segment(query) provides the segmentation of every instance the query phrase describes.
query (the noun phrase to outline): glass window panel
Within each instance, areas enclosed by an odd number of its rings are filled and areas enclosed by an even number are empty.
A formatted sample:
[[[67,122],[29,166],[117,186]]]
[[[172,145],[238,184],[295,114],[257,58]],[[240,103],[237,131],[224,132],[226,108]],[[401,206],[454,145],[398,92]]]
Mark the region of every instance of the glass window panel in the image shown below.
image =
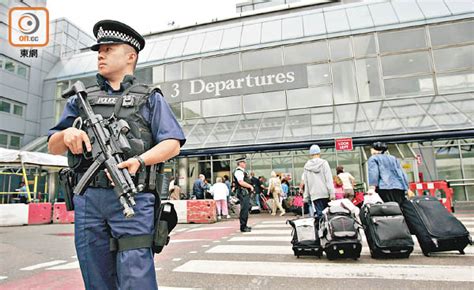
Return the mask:
[[[434,118],[438,125],[443,129],[457,129],[469,126],[471,126],[469,121],[466,116],[461,113],[458,109],[449,103],[442,97],[431,97],[433,98],[428,98],[416,99],[420,104],[426,111],[430,113],[431,117]]]
[[[353,102],[357,101],[356,81],[354,73],[353,65],[353,61],[345,61],[332,64],[333,79],[334,101],[336,104],[339,103]]]
[[[464,22],[452,23],[440,25],[433,25],[429,26],[430,36],[432,45],[436,46],[461,43],[465,42],[474,41],[474,21],[466,21]]]
[[[182,119],[182,110],[181,103],[179,102],[177,103],[169,104],[171,109],[173,113],[177,119]]]
[[[387,104],[383,105],[377,102],[378,103],[365,103],[361,105],[366,113],[367,118],[370,122],[372,127],[375,134],[387,134],[400,133],[405,132],[399,120],[393,114]]]
[[[272,170],[272,162],[271,158],[260,158],[256,159],[252,159],[251,161],[251,165],[252,171],[254,171],[256,176],[260,176],[264,177],[264,184],[266,183],[268,186],[268,180],[270,177],[270,173]]]
[[[276,92],[272,92],[246,95],[243,97],[244,113],[261,112],[266,111],[281,110],[286,109],[286,102],[285,95],[284,91],[280,91]]]
[[[323,105],[332,105],[332,94],[330,86],[322,86],[320,87],[311,88],[307,88],[292,90],[288,90],[287,93],[288,105],[289,109],[300,108],[304,108]]]
[[[200,59],[196,59],[198,60],[187,61],[183,62],[183,71],[184,79],[187,79],[196,78],[200,76]]]
[[[336,106],[335,109],[336,109],[337,117],[337,122],[341,129],[341,134],[344,135],[349,134],[353,134],[355,130],[355,128],[357,121],[357,111],[356,111],[358,107],[355,103],[350,105]]]
[[[8,144],[8,135],[6,134],[0,133],[0,145],[7,146]]]
[[[192,118],[200,117],[201,115],[201,102],[199,101],[192,101],[188,102],[184,102],[183,104],[184,116],[185,119]]]
[[[474,179],[474,146],[472,145],[463,145],[463,143],[461,143],[461,153],[463,161],[464,169],[464,174],[466,179],[471,178],[469,179]],[[474,194],[474,190],[472,193]]]
[[[395,113],[399,120],[399,121],[403,123],[404,127],[411,131],[434,130],[438,129],[435,123],[426,113],[421,107],[416,104],[414,100],[410,99],[405,99],[401,100],[394,100],[388,101],[389,105]]]
[[[326,32],[326,27],[323,15],[322,13],[314,13],[316,14],[304,15],[303,18],[304,30],[304,34],[305,36],[318,35],[325,34]]]
[[[229,145],[242,144],[254,144],[257,136],[258,131],[261,121],[261,114],[253,114],[251,115],[243,115],[237,126],[236,130],[234,135],[230,141]]]
[[[392,52],[410,49],[415,49],[422,48],[426,47],[425,34],[424,27],[419,29],[403,30],[399,31],[382,33],[379,34],[379,45],[381,53],[388,52]]]
[[[424,20],[424,18],[423,14],[418,6],[415,1],[417,0],[411,0],[409,1],[404,0],[400,1],[392,1],[391,3],[394,8],[397,15],[401,23],[419,20]]]
[[[327,31],[329,33],[343,31],[348,31],[349,29],[349,25],[346,14],[344,9],[339,9],[341,10],[325,11],[324,15]]]
[[[202,33],[198,33],[189,36],[186,43],[183,54],[187,55],[192,54],[199,53],[201,50],[202,45],[204,40],[204,36],[206,36]]]
[[[24,66],[19,64],[17,68],[17,74],[25,78],[27,77],[27,67]]]
[[[257,138],[257,142],[280,142],[282,141],[284,125],[285,125],[286,112],[279,112],[275,113],[267,114],[269,116],[264,116],[259,129]]]
[[[4,101],[0,101],[0,112],[4,112],[9,113],[11,112],[11,103]]]
[[[379,26],[398,23],[398,19],[391,5],[391,3],[385,3],[387,2],[383,3],[379,3],[371,5],[368,6],[370,10],[373,21],[376,27]]]
[[[240,46],[244,46],[261,43],[260,42],[261,35],[261,23],[257,23],[255,24],[243,25],[242,36],[240,43]]]
[[[241,116],[231,116],[225,117],[220,118],[218,124],[214,127],[212,131],[209,135],[209,137],[206,142],[205,147],[210,147],[225,146],[228,142],[232,135],[240,117]]]
[[[277,67],[282,65],[281,48],[280,47],[272,49],[259,50],[242,53],[242,64],[243,70],[251,70],[269,67]]]
[[[303,22],[302,17],[294,17],[292,18],[287,18],[282,20],[282,39],[287,39],[298,38],[303,37]]]
[[[432,76],[428,75],[429,76],[419,76],[384,80],[385,91],[385,95],[388,97],[404,96],[411,95],[425,95],[434,93],[434,88]]]
[[[181,78],[181,62],[177,62],[179,63],[167,64],[165,67],[165,78],[166,82],[177,80],[180,80]]]
[[[336,130],[334,126],[334,118],[333,107],[319,107],[311,109],[312,136],[313,138],[334,137],[334,134],[340,132],[340,130]]]
[[[284,174],[289,174],[293,177],[293,170],[292,157],[273,157],[272,160],[272,170],[281,175]]]
[[[417,52],[415,53],[411,53],[399,55],[393,55],[382,57],[382,65],[383,75],[386,76],[402,75],[416,73],[427,73],[432,71],[430,61],[430,57],[428,52]]]
[[[333,39],[329,40],[329,44],[331,53],[331,60],[335,60],[339,59],[352,57],[352,51],[351,47],[350,38],[341,38],[337,39]]]
[[[474,45],[468,45],[470,46],[455,47],[435,50],[433,51],[436,70],[437,72],[449,70],[453,69],[466,68],[474,68]]]
[[[380,85],[380,76],[378,68],[378,63],[377,58],[368,58],[366,59],[360,59],[356,60],[357,81],[357,85],[359,94],[359,101],[365,101],[379,99],[382,97]]]
[[[218,50],[220,46],[222,38],[223,32],[223,30],[216,30],[218,31],[214,31],[208,32],[206,33],[202,49],[203,52],[208,51]]]
[[[13,114],[20,116],[24,115],[23,114],[23,106],[19,105],[16,105],[16,103],[13,107]]]
[[[349,22],[349,23],[351,30],[355,30],[363,28],[372,27],[374,26],[369,10],[367,6],[361,6],[357,7],[351,7],[347,9],[346,10],[347,15]]]
[[[160,41],[155,42],[152,50],[149,57],[148,61],[159,60],[163,59],[167,51],[171,41],[170,39],[166,40]]]
[[[305,63],[309,63],[321,61],[327,61],[329,57],[328,48],[326,41],[320,41],[318,42],[314,42],[284,47],[285,55],[284,57],[285,61],[285,65],[294,64]]]
[[[166,58],[170,58],[175,57],[182,56],[183,50],[186,43],[187,37],[178,37],[172,39],[168,49],[166,53]]]
[[[353,38],[354,48],[354,56],[359,57],[374,54],[376,53],[375,38],[373,34],[371,34],[367,35],[357,36]]]
[[[474,73],[474,70],[464,71],[450,73],[436,74],[438,89],[440,93],[456,92],[471,91],[474,89]]]
[[[220,48],[223,49],[237,47],[239,46],[240,42],[242,28],[243,27],[239,26],[237,27],[229,28],[224,30],[222,41]]]
[[[438,174],[438,179],[443,180],[462,179],[461,163],[460,162],[459,150],[457,146],[451,146],[447,147],[443,147],[435,148],[436,169]],[[465,195],[464,191],[462,187],[454,187],[454,200],[465,200]]]
[[[148,84],[152,82],[152,68],[150,67],[144,67],[146,68],[141,68],[136,70],[134,74],[137,79],[140,83],[148,83]]]
[[[207,58],[202,59],[201,69],[201,73],[203,76],[214,75],[229,73],[236,72],[240,71],[240,67],[239,54],[231,54],[222,56]]]
[[[302,140],[306,140],[311,137],[311,119],[309,110],[296,110],[292,111],[288,111],[288,115],[287,120],[285,125],[284,140],[287,141],[293,141],[291,142]]]
[[[198,148],[203,147],[209,133],[213,128],[214,127],[217,120],[216,118],[211,118],[213,119],[206,119],[201,122],[198,123],[187,138],[186,145],[192,148]]]
[[[164,81],[164,66],[162,65],[158,66],[154,66],[152,70],[153,76],[153,84],[163,83]]]
[[[266,22],[262,23],[262,32],[261,41],[262,43],[276,41],[281,41],[282,35],[282,31],[281,24],[282,26],[281,20],[278,20],[274,21]]]
[[[326,62],[325,64],[311,65],[307,65],[308,84],[311,86],[330,83],[332,82],[331,76],[329,70],[329,66]]]
[[[10,143],[9,141],[10,148],[20,148],[20,137],[18,136],[10,136]]]
[[[447,7],[445,6],[444,1],[421,0],[420,0],[417,2],[426,18],[429,19],[444,16],[451,16],[451,14]]]
[[[13,73],[15,72],[16,63],[15,63],[11,60],[7,59],[5,63],[5,70]]]
[[[215,116],[224,116],[234,114],[241,114],[241,96],[234,96],[232,97],[203,100],[202,103],[203,117]]]

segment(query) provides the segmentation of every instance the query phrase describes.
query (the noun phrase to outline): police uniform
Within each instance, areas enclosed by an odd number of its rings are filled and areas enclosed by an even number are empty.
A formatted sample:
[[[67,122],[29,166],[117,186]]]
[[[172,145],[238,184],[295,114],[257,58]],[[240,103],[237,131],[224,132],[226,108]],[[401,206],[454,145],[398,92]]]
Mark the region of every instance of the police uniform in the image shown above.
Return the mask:
[[[233,177],[236,189],[238,199],[239,199],[241,207],[240,214],[240,230],[243,232],[249,231],[252,229],[247,226],[248,219],[250,207],[250,190],[240,185],[238,181],[244,181],[249,184],[252,184],[248,172],[244,168],[238,167],[233,171]],[[237,163],[245,161],[245,158],[235,159]]]
[[[111,237],[118,239],[152,234],[154,227],[154,217],[155,195],[146,190],[135,195],[134,217],[126,219],[122,213],[123,209],[110,183],[101,171],[83,195],[74,195],[75,219],[75,245],[84,282],[86,289],[157,289],[157,283],[152,248],[146,247],[111,252],[109,243]],[[159,91],[150,89],[145,85],[137,83],[136,78],[130,75],[125,76],[118,90],[113,89],[107,79],[97,74],[97,86],[88,89],[88,98],[94,112],[106,118],[113,114],[120,119],[125,119],[129,124],[131,134],[126,135],[133,149],[125,155],[124,160],[144,152],[166,139],[180,140],[181,147],[186,141],[182,129]],[[90,48],[97,51],[102,44],[124,43],[131,45],[138,52],[144,48],[145,42],[142,36],[125,24],[116,21],[104,20],[94,25],[94,33],[98,41]],[[75,96],[68,99],[62,115],[57,125],[48,132],[49,136],[72,126],[79,113]]]

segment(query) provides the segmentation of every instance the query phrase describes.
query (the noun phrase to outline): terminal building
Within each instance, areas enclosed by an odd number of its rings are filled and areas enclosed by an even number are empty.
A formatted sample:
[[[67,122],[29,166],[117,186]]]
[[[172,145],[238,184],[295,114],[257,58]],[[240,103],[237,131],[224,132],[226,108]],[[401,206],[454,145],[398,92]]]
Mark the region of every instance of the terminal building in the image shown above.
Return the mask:
[[[249,168],[258,176],[269,177],[271,170],[291,177],[292,186],[298,186],[311,143],[323,147],[322,157],[328,160],[333,171],[340,164],[360,182],[366,182],[370,143],[383,140],[389,144],[389,153],[400,159],[410,181],[447,179],[455,190],[454,201],[474,200],[474,9],[470,1],[377,0],[373,1],[272,1],[254,0],[238,4],[235,17],[145,35],[147,45],[138,57],[137,76],[141,81],[160,86],[170,106],[182,125],[187,139],[180,156],[167,163],[168,172],[179,178],[179,184],[190,193],[194,179],[202,172],[212,184],[217,176],[230,175],[235,165],[235,158],[246,154]],[[95,82],[97,54],[87,49],[81,39],[93,41],[88,33],[77,31],[77,35],[74,25],[64,19],[56,22],[56,37],[47,50],[42,50],[38,65],[19,59],[17,50],[0,47],[1,82],[0,146],[46,152],[46,132],[59,118],[65,102],[60,96],[60,92],[79,79],[89,86]],[[335,138],[352,137],[354,148],[350,151],[334,151]],[[2,39],[7,25],[1,23]],[[77,40],[64,49],[69,39]],[[5,5],[1,1],[0,6],[4,15]],[[15,63],[15,69],[11,71],[11,62]]]

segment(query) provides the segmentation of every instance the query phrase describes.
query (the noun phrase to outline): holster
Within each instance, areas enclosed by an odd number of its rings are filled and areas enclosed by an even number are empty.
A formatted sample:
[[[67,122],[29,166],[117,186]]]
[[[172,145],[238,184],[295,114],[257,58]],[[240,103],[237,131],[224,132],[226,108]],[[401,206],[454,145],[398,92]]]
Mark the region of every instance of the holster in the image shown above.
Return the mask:
[[[161,204],[157,213],[155,216],[155,231],[154,231],[152,248],[153,252],[158,254],[162,251],[163,247],[167,245],[170,239],[169,235],[174,228],[177,224],[178,219],[176,211],[172,203],[165,203]]]
[[[74,194],[73,191],[75,186],[76,180],[76,178],[74,172],[71,168],[64,168],[59,171],[59,174],[60,184],[63,188],[65,201],[67,210],[70,211],[74,210],[73,198]]]

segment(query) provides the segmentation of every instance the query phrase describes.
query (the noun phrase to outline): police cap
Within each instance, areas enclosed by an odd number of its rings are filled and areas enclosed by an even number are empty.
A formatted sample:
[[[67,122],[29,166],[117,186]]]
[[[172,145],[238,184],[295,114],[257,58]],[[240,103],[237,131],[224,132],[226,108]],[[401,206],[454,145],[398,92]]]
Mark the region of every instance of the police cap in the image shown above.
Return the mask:
[[[97,43],[91,46],[91,50],[95,51],[99,50],[100,45],[105,44],[128,44],[134,48],[137,52],[137,53],[143,49],[145,45],[145,41],[143,37],[131,27],[125,24],[118,21],[112,20],[101,20],[94,25],[93,29],[93,33],[97,40]]]

